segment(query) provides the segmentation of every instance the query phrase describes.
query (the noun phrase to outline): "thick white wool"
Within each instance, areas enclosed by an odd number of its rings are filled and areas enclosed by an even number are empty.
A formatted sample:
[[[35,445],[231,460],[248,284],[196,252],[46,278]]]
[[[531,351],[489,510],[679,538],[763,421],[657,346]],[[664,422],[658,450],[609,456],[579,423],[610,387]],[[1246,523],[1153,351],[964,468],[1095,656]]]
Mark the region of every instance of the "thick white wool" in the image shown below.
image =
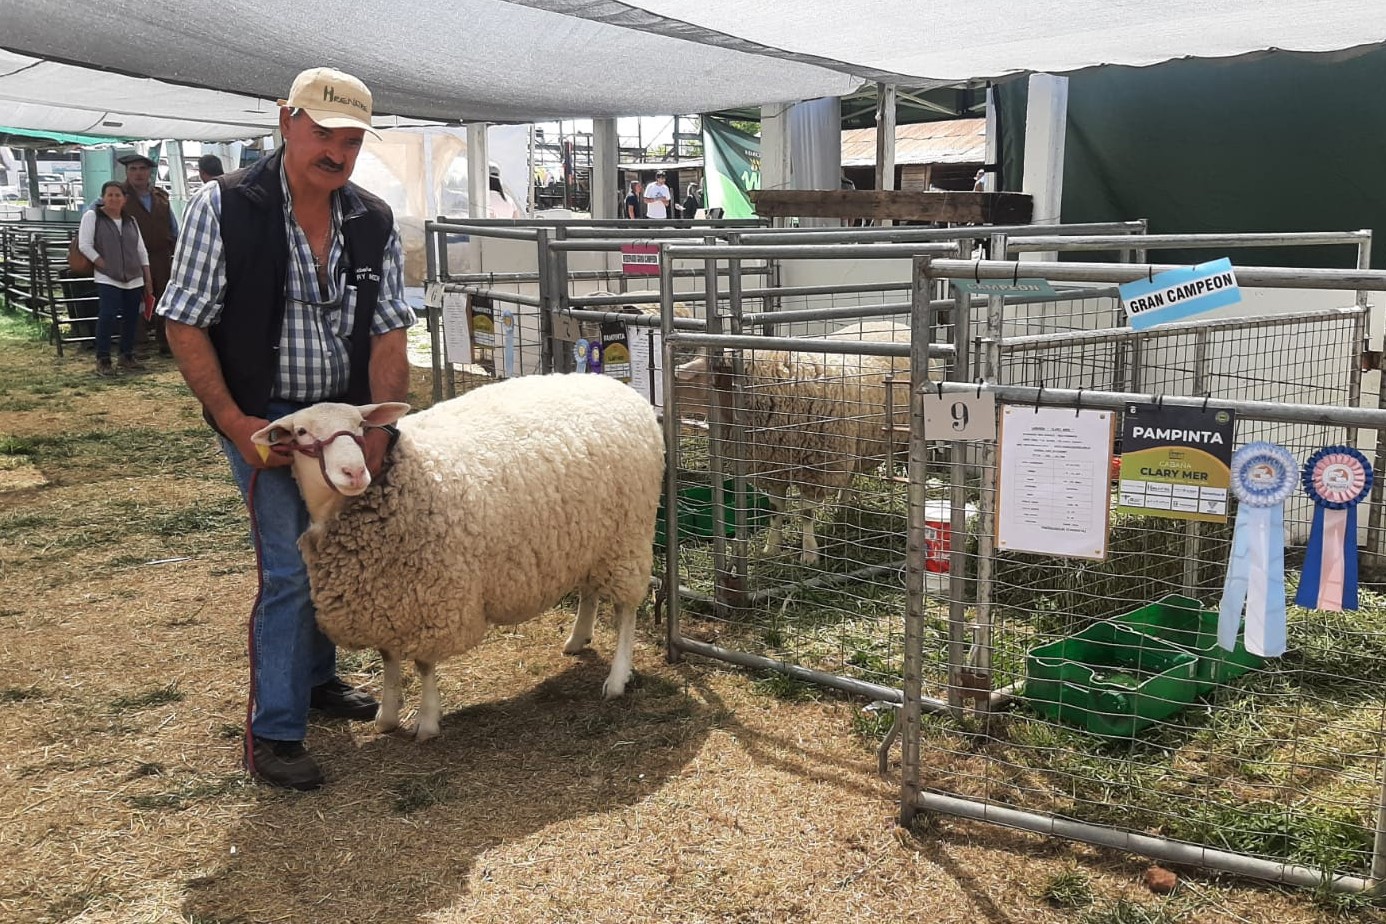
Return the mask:
[[[513,624],[535,617],[573,590],[636,606],[648,591],[656,517],[664,467],[662,434],[652,409],[632,388],[600,375],[528,376],[490,385],[401,420],[393,464],[378,482],[301,540],[321,628],[338,644],[353,648],[375,648],[395,658],[433,663],[474,647],[490,624]]]

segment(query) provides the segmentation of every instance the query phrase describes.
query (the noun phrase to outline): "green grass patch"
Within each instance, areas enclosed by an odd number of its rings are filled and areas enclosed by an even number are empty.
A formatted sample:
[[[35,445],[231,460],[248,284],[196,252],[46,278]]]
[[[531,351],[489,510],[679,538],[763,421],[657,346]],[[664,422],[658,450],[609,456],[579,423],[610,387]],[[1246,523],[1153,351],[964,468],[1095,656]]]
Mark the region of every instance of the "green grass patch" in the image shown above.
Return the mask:
[[[180,811],[194,804],[218,798],[228,794],[240,792],[254,785],[247,777],[238,774],[218,777],[192,779],[170,789],[152,793],[136,794],[126,797],[125,801],[132,807],[144,811]],[[157,772],[146,776],[162,776],[162,768]]]
[[[139,693],[120,697],[110,702],[110,709],[118,712],[135,711],[169,703],[182,701],[186,695],[176,687],[176,682],[168,685]]]
[[[817,698],[819,687],[778,671],[765,671],[753,684],[753,689],[761,695],[771,697],[788,702],[806,702]]]
[[[1141,904],[1123,899],[1119,899],[1114,903],[1090,910],[1082,915],[1079,919],[1080,924],[1175,924],[1181,919],[1178,913],[1162,905],[1158,906]]]
[[[1085,907],[1093,903],[1094,896],[1090,880],[1086,872],[1073,865],[1048,878],[1039,896],[1050,905],[1060,908],[1074,908]]]
[[[407,779],[390,788],[392,807],[397,814],[408,815],[445,801],[451,796],[450,781],[451,774],[447,771],[439,771],[424,776]]]

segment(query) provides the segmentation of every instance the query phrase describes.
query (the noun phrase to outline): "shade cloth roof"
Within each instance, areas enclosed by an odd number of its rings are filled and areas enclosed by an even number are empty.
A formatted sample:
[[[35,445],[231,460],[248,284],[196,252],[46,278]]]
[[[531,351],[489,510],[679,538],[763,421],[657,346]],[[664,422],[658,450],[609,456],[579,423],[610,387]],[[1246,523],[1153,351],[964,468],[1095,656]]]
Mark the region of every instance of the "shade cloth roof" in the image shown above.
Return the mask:
[[[1273,48],[1323,52],[1386,40],[1379,0],[1162,0],[1114,3],[1109,0],[770,0],[419,0],[403,5],[391,0],[239,0],[230,8],[219,0],[5,0],[0,15],[0,48],[51,63],[0,61],[0,125],[64,132],[209,140],[242,137],[266,131],[277,99],[302,67],[325,63],[355,73],[374,90],[377,111],[432,120],[520,121],[708,111],[850,93],[867,79],[924,87],[1029,70],[1067,71],[1103,63],[1148,64],[1174,57],[1232,55]]]
[[[678,36],[720,47],[753,49],[788,60],[818,63],[871,79],[917,86],[938,85],[1028,71],[1064,72],[1105,64],[1146,65],[1183,57],[1224,57],[1272,49],[1313,52],[1332,51],[1386,41],[1386,20],[1379,0],[1146,0],[1137,3],[1106,0],[882,0],[835,0],[821,3],[798,0],[697,0],[514,0],[532,7],[554,10],[656,34]]]

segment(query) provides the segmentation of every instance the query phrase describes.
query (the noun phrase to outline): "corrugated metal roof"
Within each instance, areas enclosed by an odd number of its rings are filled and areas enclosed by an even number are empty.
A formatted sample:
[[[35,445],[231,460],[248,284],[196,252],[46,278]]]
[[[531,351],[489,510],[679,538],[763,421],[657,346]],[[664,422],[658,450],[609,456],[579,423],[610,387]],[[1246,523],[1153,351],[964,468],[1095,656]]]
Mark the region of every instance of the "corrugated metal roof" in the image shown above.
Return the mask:
[[[985,162],[985,118],[928,122],[897,126],[895,164],[933,164]],[[876,128],[849,130],[842,132],[841,151],[841,166],[874,166],[876,158]]]

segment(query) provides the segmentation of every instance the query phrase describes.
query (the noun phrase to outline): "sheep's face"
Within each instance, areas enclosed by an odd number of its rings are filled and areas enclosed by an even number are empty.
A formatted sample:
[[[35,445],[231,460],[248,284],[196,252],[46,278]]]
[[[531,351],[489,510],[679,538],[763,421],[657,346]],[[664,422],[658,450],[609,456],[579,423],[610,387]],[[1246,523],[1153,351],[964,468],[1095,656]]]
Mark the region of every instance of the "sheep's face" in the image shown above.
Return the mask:
[[[324,491],[346,496],[357,496],[368,488],[372,480],[366,464],[363,438],[366,428],[392,423],[407,412],[409,406],[397,401],[358,407],[344,404],[321,403],[280,418],[254,434],[253,441],[274,451],[293,454],[295,476],[306,499],[310,501]]]

